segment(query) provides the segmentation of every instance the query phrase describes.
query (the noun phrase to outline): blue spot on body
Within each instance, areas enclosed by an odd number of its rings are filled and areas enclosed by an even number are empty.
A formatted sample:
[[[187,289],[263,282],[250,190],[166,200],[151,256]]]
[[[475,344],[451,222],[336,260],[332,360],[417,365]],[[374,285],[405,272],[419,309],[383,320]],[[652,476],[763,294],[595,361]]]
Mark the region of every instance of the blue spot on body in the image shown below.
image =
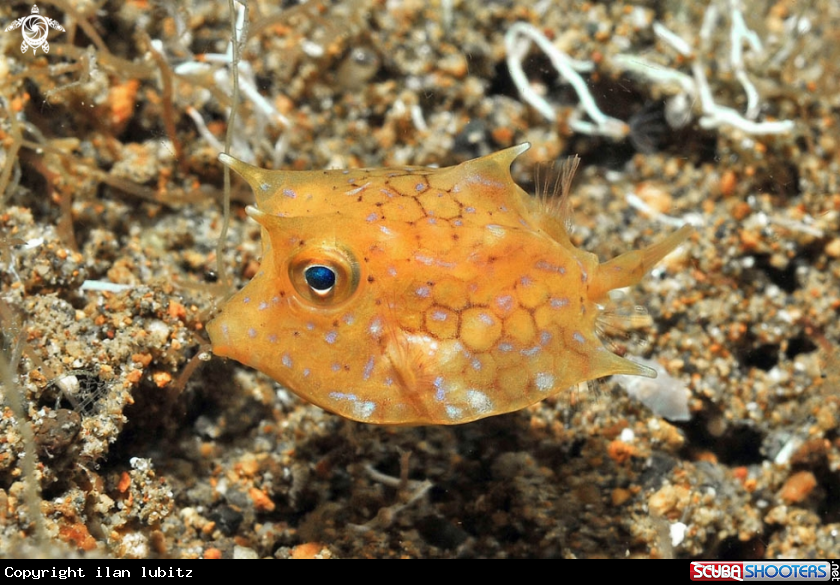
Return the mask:
[[[367,381],[370,377],[374,367],[375,363],[374,357],[372,355],[366,363],[364,367],[363,374],[363,379]]]
[[[555,309],[559,309],[565,307],[569,305],[569,299],[564,297],[562,298],[555,298],[551,297],[549,302],[551,307]]]
[[[438,402],[442,402],[445,398],[445,394],[446,390],[444,385],[444,381],[442,377],[437,377],[434,381],[434,385],[436,389],[435,398]]]

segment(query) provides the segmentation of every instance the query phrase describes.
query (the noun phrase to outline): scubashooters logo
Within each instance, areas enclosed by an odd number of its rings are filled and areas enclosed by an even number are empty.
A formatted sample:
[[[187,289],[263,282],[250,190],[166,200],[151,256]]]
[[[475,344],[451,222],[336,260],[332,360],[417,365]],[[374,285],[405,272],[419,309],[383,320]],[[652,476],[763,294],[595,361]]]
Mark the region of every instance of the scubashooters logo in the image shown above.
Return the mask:
[[[57,21],[40,15],[37,5],[33,5],[30,16],[22,17],[12,22],[5,30],[8,32],[18,28],[22,28],[23,41],[21,47],[21,52],[26,53],[28,47],[31,47],[34,55],[38,48],[42,48],[44,53],[49,53],[49,46],[47,39],[50,28],[64,32],[65,30]]]
[[[690,576],[691,581],[795,581],[800,582],[838,580],[837,561],[790,561],[786,560],[781,562],[761,561],[691,561]]]

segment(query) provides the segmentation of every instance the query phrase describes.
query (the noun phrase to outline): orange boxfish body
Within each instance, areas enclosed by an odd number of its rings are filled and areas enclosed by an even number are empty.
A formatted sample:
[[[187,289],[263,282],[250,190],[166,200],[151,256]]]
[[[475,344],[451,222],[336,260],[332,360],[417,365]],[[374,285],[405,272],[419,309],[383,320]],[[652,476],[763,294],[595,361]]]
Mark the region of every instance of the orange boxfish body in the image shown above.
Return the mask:
[[[605,263],[570,244],[563,217],[572,168],[557,183],[564,195],[555,197],[531,197],[513,182],[508,167],[529,145],[523,144],[446,169],[416,167],[317,171],[265,171],[223,155],[222,159],[251,184],[258,202],[247,213],[262,226],[263,258],[258,275],[226,302],[220,314],[207,326],[215,354],[232,358],[260,370],[310,402],[345,417],[369,423],[403,425],[462,423],[520,409],[585,381],[614,374],[656,375],[652,370],[611,353],[595,333],[600,307],[611,289],[633,285],[692,232],[687,226],[644,250],[629,252]]]

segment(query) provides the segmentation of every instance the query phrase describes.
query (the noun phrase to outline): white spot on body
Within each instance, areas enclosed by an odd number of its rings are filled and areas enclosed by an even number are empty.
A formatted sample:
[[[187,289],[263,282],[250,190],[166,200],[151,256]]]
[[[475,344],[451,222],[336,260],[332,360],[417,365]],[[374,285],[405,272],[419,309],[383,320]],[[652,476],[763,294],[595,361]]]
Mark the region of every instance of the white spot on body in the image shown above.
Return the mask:
[[[369,182],[354,189],[345,192],[346,195],[351,196],[355,195],[361,192],[367,188],[370,184]]]
[[[421,297],[422,298],[426,298],[430,296],[431,292],[431,291],[430,287],[426,286],[422,286],[417,288],[415,292],[417,296]]]
[[[332,392],[328,394],[329,398],[338,401],[347,401],[353,403],[353,413],[356,418],[367,419],[372,415],[376,408],[376,403],[371,401],[360,401],[356,395],[354,394],[338,392]]]
[[[575,331],[572,336],[575,341],[582,344],[585,343],[585,339],[583,335],[579,332]]]
[[[337,332],[335,331],[330,331],[325,334],[324,339],[328,344],[334,344],[337,339]]]
[[[281,358],[281,363],[286,367],[291,368],[293,364],[291,357],[287,354],[283,354]]]
[[[258,310],[261,311],[262,311],[268,308],[269,304],[267,302],[263,301],[259,303]]]
[[[449,419],[454,421],[460,419],[462,416],[462,409],[451,405],[445,407],[446,414]]]
[[[546,392],[550,390],[554,387],[555,379],[553,375],[549,373],[544,372],[536,373],[535,380],[535,384],[538,390],[542,392]]]
[[[256,330],[253,328],[249,328],[247,332],[248,336],[252,339],[256,338],[257,334]]]
[[[390,230],[385,226],[380,226],[380,230],[383,234],[388,235],[392,235],[393,232]]]
[[[544,260],[541,260],[535,263],[535,268],[542,270],[560,274],[565,274],[566,270],[565,267],[558,265],[550,263]]]
[[[581,281],[582,283],[586,283],[588,278],[588,274],[583,265],[578,259],[577,262],[579,268],[581,272]]]
[[[495,238],[501,238],[505,236],[506,232],[505,228],[499,225],[495,224],[488,224],[486,227],[491,233]]]
[[[295,191],[289,188],[284,188],[283,193],[287,198],[291,198],[292,199],[296,198],[296,194]]]
[[[489,314],[481,312],[483,313],[479,313],[478,318],[484,325],[491,326],[496,322],[494,320]]]
[[[415,347],[424,354],[434,358],[438,349],[438,342],[433,338],[427,335],[410,334],[406,334],[405,337],[406,342]]]
[[[419,253],[415,253],[415,259],[422,264],[427,265],[425,266],[430,266],[434,263],[434,259],[428,256]]]
[[[482,392],[475,390],[467,390],[466,395],[467,401],[471,409],[478,414],[487,414],[492,410],[493,406],[492,402],[487,395]]]
[[[368,419],[372,415],[376,408],[376,404],[371,401],[360,401],[355,403],[354,408],[354,415],[358,418],[364,419]]]
[[[354,394],[338,392],[331,392],[327,395],[334,400],[345,401],[343,400],[354,402],[357,400],[357,396]]]
[[[366,221],[368,222],[372,222],[376,220],[378,218],[377,217],[376,213],[372,212],[366,217]]]
[[[382,333],[382,323],[381,318],[377,316],[372,319],[368,328],[368,332],[375,337],[380,337]]]

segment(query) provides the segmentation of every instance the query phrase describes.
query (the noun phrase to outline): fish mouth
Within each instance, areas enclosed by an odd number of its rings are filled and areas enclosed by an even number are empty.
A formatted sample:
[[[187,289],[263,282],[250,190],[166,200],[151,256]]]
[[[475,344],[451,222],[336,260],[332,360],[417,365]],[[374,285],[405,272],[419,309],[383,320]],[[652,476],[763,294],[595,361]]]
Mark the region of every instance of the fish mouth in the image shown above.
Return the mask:
[[[241,349],[237,350],[237,345],[233,340],[234,336],[227,323],[221,315],[207,323],[205,327],[211,342],[212,349],[212,353],[220,357],[230,358],[245,363],[243,353]]]

